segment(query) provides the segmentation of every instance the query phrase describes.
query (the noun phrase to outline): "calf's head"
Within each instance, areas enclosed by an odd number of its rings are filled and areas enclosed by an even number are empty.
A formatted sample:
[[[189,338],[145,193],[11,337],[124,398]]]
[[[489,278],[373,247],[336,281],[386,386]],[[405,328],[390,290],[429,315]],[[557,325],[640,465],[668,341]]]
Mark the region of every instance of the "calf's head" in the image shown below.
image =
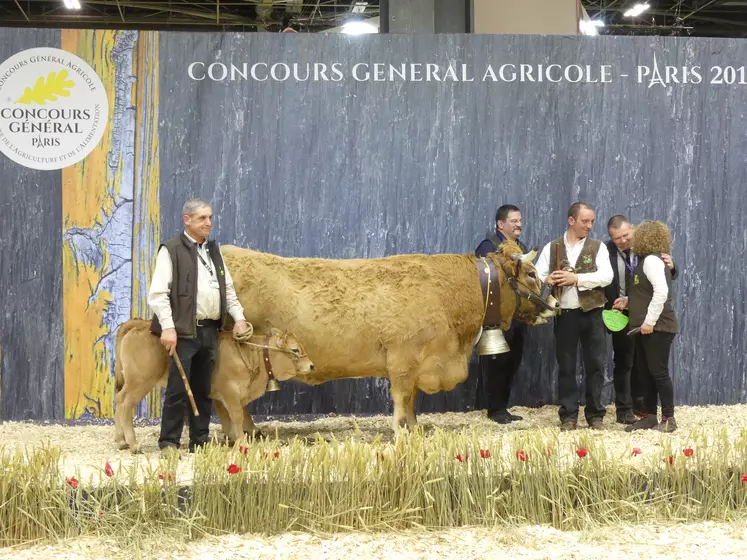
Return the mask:
[[[269,333],[268,347],[270,348],[270,358],[274,377],[280,381],[284,381],[297,376],[303,376],[311,373],[314,369],[314,365],[297,339],[292,333],[280,331],[279,329],[272,328]]]

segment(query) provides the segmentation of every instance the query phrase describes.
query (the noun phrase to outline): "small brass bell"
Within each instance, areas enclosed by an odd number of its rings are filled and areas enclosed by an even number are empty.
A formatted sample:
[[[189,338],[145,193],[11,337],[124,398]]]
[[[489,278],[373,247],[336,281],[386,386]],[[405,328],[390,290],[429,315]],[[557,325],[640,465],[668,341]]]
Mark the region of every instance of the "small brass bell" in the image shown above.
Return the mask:
[[[484,329],[478,345],[478,355],[492,355],[506,353],[510,351],[510,347],[506,341],[503,332],[500,328]]]
[[[274,376],[270,375],[266,388],[267,393],[268,392],[272,392],[279,391],[280,389],[279,383],[278,383],[274,377]]]

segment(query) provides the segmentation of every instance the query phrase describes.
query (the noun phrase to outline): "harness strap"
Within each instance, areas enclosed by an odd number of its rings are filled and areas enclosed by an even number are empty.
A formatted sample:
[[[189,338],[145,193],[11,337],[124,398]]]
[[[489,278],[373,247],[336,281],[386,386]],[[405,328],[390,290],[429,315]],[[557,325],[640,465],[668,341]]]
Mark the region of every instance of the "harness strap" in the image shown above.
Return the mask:
[[[500,297],[500,285],[498,272],[493,261],[484,257],[480,257],[480,260],[475,262],[479,275],[484,304],[483,322],[482,326],[499,326],[501,322]]]
[[[264,360],[265,368],[269,377],[271,378],[273,377],[272,366],[270,359],[269,349],[270,335],[266,335],[264,348],[263,349],[263,356]]]

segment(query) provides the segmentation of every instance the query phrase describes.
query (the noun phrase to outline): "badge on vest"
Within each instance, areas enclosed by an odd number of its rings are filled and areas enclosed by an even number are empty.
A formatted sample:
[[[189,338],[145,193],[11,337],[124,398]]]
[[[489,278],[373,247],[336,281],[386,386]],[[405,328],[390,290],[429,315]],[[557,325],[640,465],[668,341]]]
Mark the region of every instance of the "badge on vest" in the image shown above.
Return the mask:
[[[640,282],[639,276],[636,273],[634,276],[634,285],[638,285]]]
[[[592,264],[593,260],[592,255],[585,255],[582,259],[582,263],[585,264],[589,265]]]

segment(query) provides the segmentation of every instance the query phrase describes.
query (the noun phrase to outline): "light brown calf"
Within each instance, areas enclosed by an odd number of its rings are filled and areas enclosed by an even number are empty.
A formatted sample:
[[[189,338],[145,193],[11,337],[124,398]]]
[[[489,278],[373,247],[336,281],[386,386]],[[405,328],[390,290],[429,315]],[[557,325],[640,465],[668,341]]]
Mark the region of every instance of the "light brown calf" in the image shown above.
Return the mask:
[[[220,332],[218,338],[218,351],[213,373],[211,396],[219,414],[223,429],[231,444],[240,438],[243,432],[258,432],[245,408],[248,403],[254,401],[265,393],[269,377],[261,346],[267,346],[273,375],[279,381],[310,373],[315,367],[293,334],[271,329],[268,342],[266,335],[253,335],[247,344],[235,342],[231,332]],[[116,340],[116,381],[115,440],[120,449],[129,448],[134,454],[140,451],[132,424],[135,406],[157,385],[166,387],[168,376],[168,352],[160,343],[159,337],[150,332],[150,321],[139,319],[131,319],[120,326]]]

